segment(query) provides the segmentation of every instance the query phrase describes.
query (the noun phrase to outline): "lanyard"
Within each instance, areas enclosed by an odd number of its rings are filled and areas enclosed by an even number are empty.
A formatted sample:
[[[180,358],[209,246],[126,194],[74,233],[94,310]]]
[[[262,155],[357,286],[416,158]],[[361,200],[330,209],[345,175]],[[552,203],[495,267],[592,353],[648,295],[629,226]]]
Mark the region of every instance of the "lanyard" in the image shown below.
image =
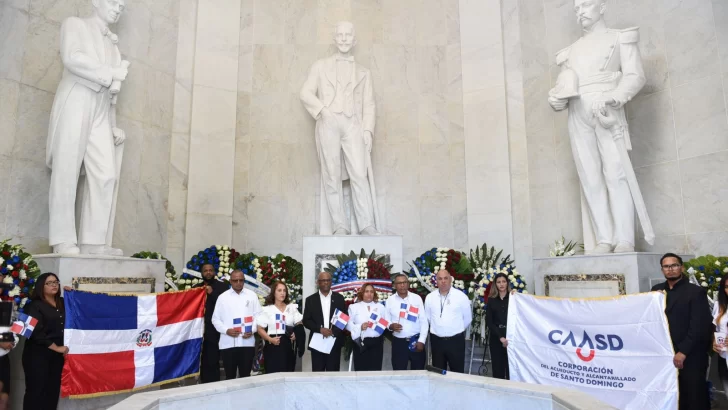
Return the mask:
[[[442,318],[442,314],[444,309],[444,305],[445,305],[449,296],[449,290],[448,293],[443,300],[441,294],[440,296],[440,303],[441,307],[440,318]]]

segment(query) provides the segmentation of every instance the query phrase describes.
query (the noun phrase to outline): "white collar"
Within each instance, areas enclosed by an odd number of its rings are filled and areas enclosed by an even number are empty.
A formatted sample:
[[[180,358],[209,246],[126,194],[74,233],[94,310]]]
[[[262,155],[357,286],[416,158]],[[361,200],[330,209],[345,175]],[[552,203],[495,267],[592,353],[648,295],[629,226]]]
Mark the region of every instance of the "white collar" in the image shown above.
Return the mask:
[[[325,298],[326,299],[331,298],[332,292],[333,291],[329,291],[329,294],[326,296],[324,296],[321,292],[320,290],[318,293],[321,298]]]

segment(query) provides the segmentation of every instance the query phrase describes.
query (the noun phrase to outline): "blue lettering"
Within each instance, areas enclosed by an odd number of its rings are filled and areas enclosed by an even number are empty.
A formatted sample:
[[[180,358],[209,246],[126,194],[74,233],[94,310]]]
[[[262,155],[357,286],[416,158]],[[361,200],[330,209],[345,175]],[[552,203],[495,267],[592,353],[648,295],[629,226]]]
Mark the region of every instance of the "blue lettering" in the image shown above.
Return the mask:
[[[608,346],[606,339],[604,335],[599,334],[595,336],[595,340],[597,345],[597,349],[600,350],[605,350],[609,347]]]
[[[621,338],[619,336],[615,335],[609,335],[607,336],[609,341],[610,349],[611,350],[617,351],[622,349],[623,347],[623,342]]]
[[[570,331],[569,334],[566,339],[563,340],[562,345],[566,345],[570,340],[571,345],[574,347],[576,347],[575,336],[574,338],[573,332]]]
[[[548,337],[552,344],[559,344],[560,342],[560,340],[555,340],[553,336],[557,334],[562,336],[563,332],[559,330],[553,330],[549,333]]]
[[[594,349],[594,345],[586,332],[585,330],[583,334],[583,339],[581,343],[578,347],[581,348],[588,344],[589,348],[593,350]]]

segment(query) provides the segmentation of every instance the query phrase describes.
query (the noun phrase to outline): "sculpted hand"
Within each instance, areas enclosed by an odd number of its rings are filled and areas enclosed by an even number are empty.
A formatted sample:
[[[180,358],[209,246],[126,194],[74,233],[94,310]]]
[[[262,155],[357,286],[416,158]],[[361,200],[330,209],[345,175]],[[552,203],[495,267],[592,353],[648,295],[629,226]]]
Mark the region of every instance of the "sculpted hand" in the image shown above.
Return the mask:
[[[126,60],[123,60],[120,66],[112,68],[112,78],[113,80],[124,81],[126,78],[128,74],[128,67],[130,63]]]
[[[556,111],[560,111],[565,109],[568,105],[568,99],[561,99],[549,96],[548,101],[552,108]]]
[[[121,144],[125,141],[126,136],[124,131],[116,127],[112,127],[112,131],[114,139],[114,144],[117,146]]]
[[[686,355],[680,352],[679,352],[674,356],[673,361],[674,366],[678,369],[682,369]]]
[[[371,153],[373,137],[371,132],[369,131],[364,131],[364,143],[367,150],[367,152]]]
[[[333,114],[329,111],[327,107],[325,107],[321,110],[320,114],[320,118],[324,123],[328,123],[332,121],[333,119]]]

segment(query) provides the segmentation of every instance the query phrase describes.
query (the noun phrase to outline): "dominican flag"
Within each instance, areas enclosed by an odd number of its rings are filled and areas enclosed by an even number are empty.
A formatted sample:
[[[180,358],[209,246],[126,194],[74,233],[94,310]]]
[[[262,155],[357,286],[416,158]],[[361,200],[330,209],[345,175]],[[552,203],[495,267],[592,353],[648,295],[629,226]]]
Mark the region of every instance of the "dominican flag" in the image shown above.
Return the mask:
[[[408,304],[406,303],[401,303],[400,308],[399,314],[399,318],[406,318],[408,309]]]
[[[275,317],[275,322],[276,322],[275,326],[277,331],[285,331],[286,327],[285,320],[285,316],[281,314],[276,314]]]
[[[13,323],[10,329],[10,331],[20,336],[28,338],[30,337],[37,323],[37,319],[34,318],[23,313],[19,313],[18,320]]]
[[[372,313],[369,321],[372,327],[377,333],[381,335],[389,326],[389,322],[375,313]]]
[[[344,329],[349,320],[349,316],[346,314],[337,309],[336,308],[333,316],[332,319],[332,324],[341,330],[345,330]]]
[[[240,318],[234,318],[233,321],[233,330],[240,331],[242,331],[242,319]]]
[[[251,316],[247,316],[249,317],[244,317],[244,333],[252,333],[253,329],[253,317]]]
[[[419,313],[419,309],[418,308],[413,306],[409,306],[406,312],[406,319],[413,322],[416,322],[418,318]]]
[[[70,291],[65,292],[66,317],[64,343],[69,349],[63,370],[61,392],[63,397],[81,397],[124,392],[198,374],[204,324],[204,304],[206,295],[203,287],[180,292],[132,296]]]

